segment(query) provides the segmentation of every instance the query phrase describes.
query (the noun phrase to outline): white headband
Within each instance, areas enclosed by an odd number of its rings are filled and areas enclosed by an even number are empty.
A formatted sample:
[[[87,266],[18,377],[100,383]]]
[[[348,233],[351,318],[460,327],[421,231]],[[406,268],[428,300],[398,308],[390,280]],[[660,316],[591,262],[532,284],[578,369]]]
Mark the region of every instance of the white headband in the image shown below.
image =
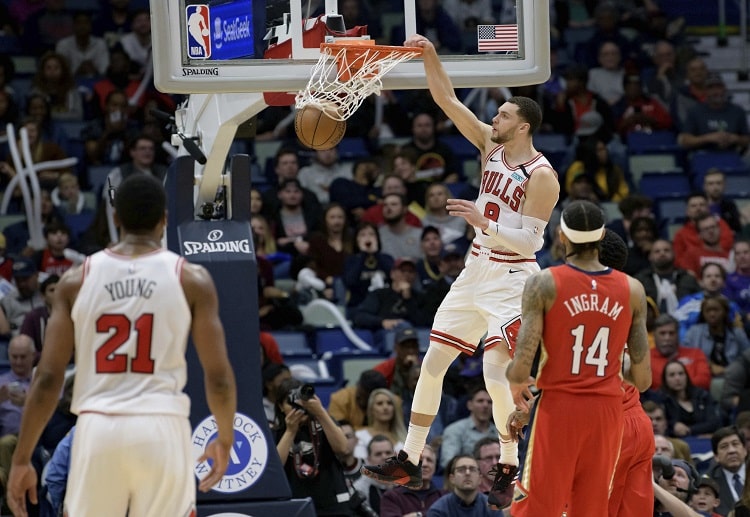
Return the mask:
[[[560,222],[561,229],[568,239],[573,243],[579,244],[595,242],[601,240],[605,227],[603,226],[597,229],[588,231],[583,231],[570,229],[566,224],[563,217],[561,217]]]

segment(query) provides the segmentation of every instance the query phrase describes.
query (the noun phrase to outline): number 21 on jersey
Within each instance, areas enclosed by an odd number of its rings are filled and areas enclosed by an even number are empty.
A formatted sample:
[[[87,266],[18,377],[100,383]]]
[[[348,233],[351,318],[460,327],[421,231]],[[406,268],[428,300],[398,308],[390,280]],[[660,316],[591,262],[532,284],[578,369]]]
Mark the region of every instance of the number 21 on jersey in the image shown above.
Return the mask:
[[[153,314],[147,313],[141,315],[132,322],[125,314],[104,314],[96,320],[96,332],[109,334],[114,329],[114,333],[96,350],[96,373],[124,373],[128,371],[135,373],[154,374],[154,361],[151,357],[151,353],[153,322]],[[136,335],[136,348],[134,357],[130,357],[125,353],[115,353],[122,345],[128,341],[134,331]]]
[[[608,364],[608,359],[607,359],[610,330],[608,327],[603,327],[598,330],[592,342],[586,347],[584,345],[584,336],[585,326],[581,324],[570,331],[575,340],[572,348],[573,356],[571,371],[572,375],[580,375],[582,366],[581,363],[585,347],[586,349],[585,357],[583,360],[584,365],[596,367],[596,376],[601,377],[605,375],[605,369]]]

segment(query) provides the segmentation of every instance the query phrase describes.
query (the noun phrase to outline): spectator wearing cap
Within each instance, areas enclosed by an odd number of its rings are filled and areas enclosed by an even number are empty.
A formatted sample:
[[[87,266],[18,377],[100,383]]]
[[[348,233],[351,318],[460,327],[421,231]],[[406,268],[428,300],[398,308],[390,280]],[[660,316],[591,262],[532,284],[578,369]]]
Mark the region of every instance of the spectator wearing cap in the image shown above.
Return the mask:
[[[303,202],[303,191],[299,180],[292,178],[281,181],[277,193],[279,204],[272,226],[274,230],[278,250],[294,256],[307,253],[309,248],[308,237],[311,232],[318,227],[320,219],[320,211],[316,212],[305,209]]]
[[[697,483],[696,490],[688,504],[701,515],[705,517],[722,517],[715,511],[720,504],[720,490],[718,484],[707,475],[700,477]]]
[[[442,468],[446,468],[450,460],[457,455],[473,455],[475,444],[481,439],[487,437],[498,437],[498,430],[492,420],[492,401],[485,387],[479,384],[470,393],[466,405],[469,411],[469,416],[456,421],[445,428],[441,445],[440,464]]]
[[[415,328],[408,324],[402,324],[395,330],[394,343],[394,348],[392,357],[376,365],[373,369],[381,373],[385,377],[387,386],[391,391],[402,398],[409,393],[408,387],[410,370],[415,365],[419,364],[419,348],[418,335]]]
[[[299,159],[296,149],[289,147],[281,147],[277,152],[274,158],[274,171],[276,178],[273,185],[266,189],[262,194],[262,213],[269,221],[273,220],[279,209],[279,203],[278,192],[280,186],[285,180],[292,179],[298,179],[299,171]],[[302,187],[303,199],[302,204],[304,212],[320,213],[321,209],[321,205],[315,193],[306,188]]]
[[[443,247],[443,242],[441,238],[440,232],[435,226],[425,226],[422,230],[420,242],[420,246],[422,253],[422,258],[416,263],[417,269],[419,290],[422,290],[440,279],[439,265]]]
[[[410,225],[406,221],[406,215],[408,211],[406,200],[404,196],[396,194],[390,194],[383,197],[383,210],[384,224],[379,226],[379,233],[382,246],[382,252],[395,258],[404,257],[421,258],[422,254],[420,247],[421,230]]]
[[[750,133],[744,109],[738,105],[730,102],[726,87],[722,78],[717,74],[712,74],[705,80],[705,99],[690,109],[687,113],[685,121],[678,136],[678,143],[684,148],[691,151],[698,150],[712,150],[733,151],[742,154],[750,144]]]
[[[368,399],[371,393],[376,389],[388,387],[388,383],[382,372],[375,370],[366,370],[361,373],[356,385],[344,387],[332,393],[330,399],[328,410],[329,414],[337,421],[346,421],[350,423],[354,430],[359,430],[367,425],[366,411]],[[401,402],[399,397],[396,405],[400,406]]]
[[[13,265],[13,275],[16,291],[8,294],[0,300],[0,335],[17,335],[20,331],[21,326],[26,315],[34,309],[45,305],[44,298],[39,290],[38,271],[34,262],[29,258],[24,257],[15,261]]]
[[[42,348],[44,340],[44,336],[54,293],[60,278],[57,274],[50,274],[40,285],[40,291],[44,299],[44,305],[33,309],[25,316],[20,329],[20,334],[27,335],[33,340],[36,351],[36,361],[38,361]]]
[[[744,436],[735,426],[723,427],[714,432],[711,437],[711,444],[714,457],[714,463],[706,473],[719,486],[719,493],[720,505],[714,510],[719,514],[726,515],[740,499],[742,495],[747,473],[746,463],[748,455]]]
[[[422,295],[423,303],[422,307],[421,324],[430,325],[433,320],[438,308],[440,304],[447,294],[452,284],[459,276],[465,265],[464,256],[453,248],[444,248],[441,252],[438,264],[438,278],[425,286]]]
[[[352,319],[355,327],[369,329],[375,331],[387,331],[395,329],[401,323],[408,322],[414,325],[421,325],[424,319],[422,310],[423,304],[423,297],[413,289],[417,276],[416,264],[412,258],[404,257],[395,261],[390,273],[390,285],[385,287],[368,292],[361,304],[353,310]]]

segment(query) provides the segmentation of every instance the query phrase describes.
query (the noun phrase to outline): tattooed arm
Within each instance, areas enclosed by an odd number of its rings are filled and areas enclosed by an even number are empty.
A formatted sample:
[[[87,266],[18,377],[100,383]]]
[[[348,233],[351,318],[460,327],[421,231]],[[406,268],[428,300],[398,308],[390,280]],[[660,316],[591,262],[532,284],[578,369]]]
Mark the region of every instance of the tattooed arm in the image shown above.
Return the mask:
[[[647,309],[645,292],[642,284],[629,276],[631,309],[633,314],[628,340],[628,349],[630,357],[630,371],[629,380],[641,393],[650,387],[652,379],[646,321]]]
[[[528,388],[533,383],[533,379],[529,377],[536,352],[541,341],[542,337],[547,300],[554,300],[555,292],[554,279],[549,271],[542,271],[529,277],[525,285],[522,300],[522,324],[518,335],[513,359],[509,365],[506,374],[509,381],[515,403],[519,409],[526,411],[530,409],[529,399],[533,398]]]

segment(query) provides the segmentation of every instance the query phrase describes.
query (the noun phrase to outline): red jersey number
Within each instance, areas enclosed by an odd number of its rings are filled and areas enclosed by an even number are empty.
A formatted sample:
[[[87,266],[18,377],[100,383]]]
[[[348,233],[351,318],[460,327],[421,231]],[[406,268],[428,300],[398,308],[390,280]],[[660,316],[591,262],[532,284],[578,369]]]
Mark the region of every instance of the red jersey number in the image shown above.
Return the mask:
[[[96,373],[124,373],[128,371],[128,355],[124,353],[115,353],[129,338],[134,330],[136,334],[136,352],[134,357],[130,358],[129,371],[136,373],[150,374],[154,373],[154,362],[151,356],[151,352],[153,321],[153,314],[142,314],[133,322],[126,316],[122,314],[105,314],[98,318],[96,325],[97,333],[110,333],[113,329],[114,332],[107,341],[96,350]]]
[[[607,355],[610,330],[608,327],[602,327],[597,332],[593,340],[588,346],[584,361],[585,365],[596,367],[596,376],[601,377],[605,376],[605,370],[608,363]],[[581,365],[584,349],[584,333],[585,329],[584,325],[580,325],[570,331],[575,340],[572,348],[573,356],[571,371],[572,375],[579,375],[581,372]]]
[[[484,209],[484,217],[490,220],[495,222],[499,219],[500,213],[500,207],[498,204],[491,202],[487,202]],[[483,235],[488,235],[486,232],[482,231]]]

